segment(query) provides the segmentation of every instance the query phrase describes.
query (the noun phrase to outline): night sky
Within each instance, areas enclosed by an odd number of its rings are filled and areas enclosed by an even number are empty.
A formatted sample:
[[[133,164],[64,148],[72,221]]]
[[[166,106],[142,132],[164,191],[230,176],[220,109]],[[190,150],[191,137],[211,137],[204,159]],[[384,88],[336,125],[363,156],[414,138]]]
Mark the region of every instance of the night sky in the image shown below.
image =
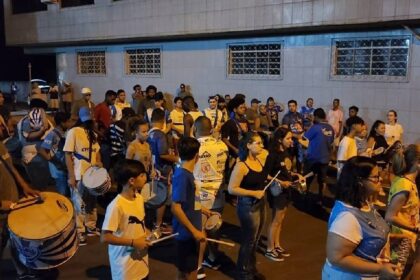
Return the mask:
[[[24,55],[23,48],[17,47],[6,47],[5,44],[4,19],[4,12],[3,1],[0,1],[0,81],[24,81],[28,80],[28,62],[31,62],[32,66],[32,78],[40,78],[51,82],[56,80],[56,76],[55,55]]]

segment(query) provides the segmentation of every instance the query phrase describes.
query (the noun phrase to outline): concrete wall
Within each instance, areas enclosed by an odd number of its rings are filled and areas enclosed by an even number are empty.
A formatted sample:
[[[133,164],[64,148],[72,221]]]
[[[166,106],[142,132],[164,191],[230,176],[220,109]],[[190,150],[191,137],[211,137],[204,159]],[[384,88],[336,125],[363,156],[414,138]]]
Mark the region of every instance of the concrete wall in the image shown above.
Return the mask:
[[[209,35],[222,32],[248,31],[280,29],[294,27],[372,23],[400,20],[420,19],[420,0],[127,0],[115,2],[111,0],[95,0],[95,5],[84,6],[61,9],[58,4],[48,5],[48,11],[25,14],[12,15],[10,0],[3,0],[5,7],[6,39],[7,45],[27,45],[82,42],[142,38],[162,38],[169,36],[200,34]]]
[[[160,91],[175,93],[180,83],[183,82],[189,85],[201,108],[206,106],[208,96],[218,93],[232,95],[239,92],[245,93],[249,102],[253,96],[265,101],[267,97],[272,96],[281,103],[286,103],[290,99],[296,99],[301,107],[309,96],[314,98],[316,107],[330,108],[333,98],[340,98],[347,117],[348,106],[355,105],[361,109],[360,114],[370,125],[377,119],[386,120],[386,111],[394,108],[399,114],[399,121],[404,126],[406,140],[413,142],[420,139],[420,43],[413,38],[412,42],[409,72],[409,81],[403,83],[334,81],[329,79],[330,69],[331,45],[332,38],[345,38],[402,35],[410,35],[404,30],[372,32],[335,33],[311,35],[222,40],[207,40],[175,42],[140,45],[110,45],[98,46],[106,49],[107,74],[103,76],[78,75],[76,67],[76,50],[90,48],[82,47],[59,48],[52,50],[57,53],[57,67],[60,79],[71,81],[78,92],[82,86],[90,86],[94,90],[93,99],[97,102],[101,102],[106,90],[123,88],[130,94],[133,85],[138,83],[145,87],[150,84],[156,85]],[[280,80],[228,79],[226,72],[226,49],[228,43],[243,42],[278,42],[282,42],[284,47],[283,58],[283,76]],[[154,78],[128,75],[124,75],[124,49],[129,46],[157,46],[162,48],[162,76]]]

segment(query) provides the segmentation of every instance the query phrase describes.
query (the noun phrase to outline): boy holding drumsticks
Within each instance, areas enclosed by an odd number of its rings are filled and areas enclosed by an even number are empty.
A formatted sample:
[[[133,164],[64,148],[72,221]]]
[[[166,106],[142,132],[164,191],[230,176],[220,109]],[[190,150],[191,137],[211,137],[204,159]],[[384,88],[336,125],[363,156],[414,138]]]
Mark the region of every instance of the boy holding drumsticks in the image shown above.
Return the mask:
[[[177,279],[189,280],[192,279],[197,279],[197,270],[199,266],[198,260],[199,250],[199,242],[205,242],[206,238],[205,234],[202,230],[202,212],[207,215],[210,215],[210,211],[201,207],[200,197],[200,193],[194,182],[194,178],[193,173],[195,164],[198,160],[198,155],[200,144],[195,138],[189,137],[182,137],[178,143],[178,149],[181,162],[180,167],[175,170],[172,183],[173,184],[172,203],[171,209],[174,216],[173,225],[174,232],[178,233],[177,239],[177,260],[176,265],[178,269],[178,274]]]
[[[122,160],[117,165],[115,179],[118,185],[119,195],[108,205],[104,221],[102,228],[101,241],[108,244],[109,259],[111,268],[112,279],[147,279],[149,272],[147,247],[151,244],[146,239],[147,232],[144,219],[145,215],[143,198],[139,193],[141,189],[147,181],[147,176],[145,168],[141,162],[134,160]]]

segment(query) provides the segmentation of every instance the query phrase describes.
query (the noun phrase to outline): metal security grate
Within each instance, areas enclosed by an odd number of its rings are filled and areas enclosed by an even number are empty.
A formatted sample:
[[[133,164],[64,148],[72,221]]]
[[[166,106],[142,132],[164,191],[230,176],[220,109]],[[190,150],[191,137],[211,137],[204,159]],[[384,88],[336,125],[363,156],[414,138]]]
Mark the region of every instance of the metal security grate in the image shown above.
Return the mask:
[[[143,48],[141,49],[134,49],[126,50],[125,57],[126,75],[135,75],[156,76],[160,76],[161,72],[161,48]]]
[[[105,51],[78,51],[77,54],[78,70],[78,74],[94,74],[105,75],[106,73],[106,66]]]
[[[395,37],[391,38],[357,39],[346,40],[340,39],[333,40],[332,47],[331,79],[335,79],[344,80],[346,79],[353,80],[408,81],[409,50],[410,46],[410,37]]]
[[[228,77],[233,78],[237,77],[238,78],[277,79],[281,78],[282,70],[281,72],[282,45],[279,43],[269,43],[267,44],[237,44],[228,46],[228,63],[227,68]]]

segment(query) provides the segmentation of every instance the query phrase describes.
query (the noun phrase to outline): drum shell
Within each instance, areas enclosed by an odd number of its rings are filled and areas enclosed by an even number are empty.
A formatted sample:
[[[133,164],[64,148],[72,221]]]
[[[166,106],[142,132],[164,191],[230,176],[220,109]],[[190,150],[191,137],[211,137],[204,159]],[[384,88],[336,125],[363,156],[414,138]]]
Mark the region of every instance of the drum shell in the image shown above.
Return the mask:
[[[111,180],[108,173],[105,174],[107,174],[105,178],[102,178],[101,182],[103,183],[97,184],[95,185],[97,186],[89,186],[84,180],[85,176],[95,176],[100,177],[95,174],[100,170],[104,168],[94,167],[89,167],[85,172],[83,177],[82,178],[81,182],[82,186],[86,188],[89,192],[91,194],[95,196],[99,196],[104,194],[108,192],[112,185]]]
[[[223,222],[220,214],[214,214],[209,217],[203,217],[203,227],[206,231],[208,233],[212,235],[216,234],[222,226]],[[218,221],[216,223],[212,224],[210,224],[211,219],[213,219],[217,216],[218,217]],[[205,223],[204,221],[205,218]]]
[[[17,251],[19,260],[26,266],[32,269],[42,270],[45,269],[50,269],[58,266],[69,260],[76,252],[79,245],[79,241],[77,237],[76,224],[73,215],[71,215],[72,217],[67,225],[62,230],[51,236],[40,239],[33,239],[21,237],[14,233],[9,225],[10,237],[12,245]]]

